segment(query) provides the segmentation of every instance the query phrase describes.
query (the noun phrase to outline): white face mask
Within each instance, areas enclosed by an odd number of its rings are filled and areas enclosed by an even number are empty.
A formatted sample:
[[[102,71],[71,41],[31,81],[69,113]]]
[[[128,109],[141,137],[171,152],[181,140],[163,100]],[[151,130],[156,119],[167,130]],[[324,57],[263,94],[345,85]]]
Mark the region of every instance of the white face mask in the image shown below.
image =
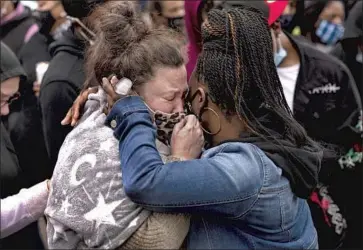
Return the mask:
[[[356,61],[360,63],[363,63],[363,55],[362,51],[359,50],[359,51],[356,57]]]
[[[280,37],[279,36],[275,39],[277,39],[277,50],[274,54],[274,61],[277,68],[287,56],[287,51],[283,48]]]

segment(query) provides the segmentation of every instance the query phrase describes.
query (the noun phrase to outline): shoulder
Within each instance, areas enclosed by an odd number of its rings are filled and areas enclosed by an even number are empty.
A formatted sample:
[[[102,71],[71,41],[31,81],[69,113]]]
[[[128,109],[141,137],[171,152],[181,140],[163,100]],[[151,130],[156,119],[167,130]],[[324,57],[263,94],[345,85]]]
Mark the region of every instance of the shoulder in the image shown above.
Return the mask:
[[[57,54],[50,62],[49,67],[44,77],[42,84],[42,89],[51,85],[58,85],[52,88],[59,88],[59,83],[63,83],[63,85],[67,84],[78,92],[82,87],[84,83],[85,77],[83,71],[83,60],[79,60],[76,58],[66,58],[61,54]]]
[[[265,161],[264,160],[264,153],[254,145],[248,143],[236,142],[228,142],[212,148],[208,150],[203,153],[202,158],[211,158],[217,163],[225,167],[234,169],[239,172],[242,171],[250,177],[253,177],[262,181],[264,178]]]
[[[307,64],[311,64],[315,69],[320,71],[322,73],[328,75],[347,75],[349,71],[347,67],[344,63],[334,56],[330,54],[324,53],[320,51],[315,48],[310,44],[303,42],[300,41],[296,43],[298,43],[302,53],[305,58],[306,65]]]

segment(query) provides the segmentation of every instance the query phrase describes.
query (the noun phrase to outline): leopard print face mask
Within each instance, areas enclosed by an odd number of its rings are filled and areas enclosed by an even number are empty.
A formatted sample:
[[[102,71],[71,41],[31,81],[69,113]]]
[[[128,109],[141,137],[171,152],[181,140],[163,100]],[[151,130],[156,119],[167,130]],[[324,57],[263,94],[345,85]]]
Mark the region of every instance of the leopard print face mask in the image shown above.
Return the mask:
[[[157,139],[159,140],[163,143],[168,146],[170,146],[170,143],[174,126],[181,121],[185,117],[185,113],[181,112],[174,113],[170,114],[159,111],[155,111],[154,114],[154,121],[157,128]]]

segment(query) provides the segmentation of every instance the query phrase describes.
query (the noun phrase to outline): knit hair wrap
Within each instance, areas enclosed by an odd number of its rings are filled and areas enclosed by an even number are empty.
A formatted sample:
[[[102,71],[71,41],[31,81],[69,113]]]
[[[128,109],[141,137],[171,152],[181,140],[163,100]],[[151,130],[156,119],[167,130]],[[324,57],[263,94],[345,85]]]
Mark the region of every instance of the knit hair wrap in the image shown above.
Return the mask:
[[[104,125],[107,116],[103,113],[106,103],[106,96],[103,90],[99,89],[98,93],[90,95],[85,107],[85,112],[77,126],[67,136],[60,150],[58,160],[52,177],[51,190],[45,212],[47,219],[47,237],[49,249],[164,249],[176,249],[180,248],[189,230],[189,215],[178,215],[153,213],[132,202],[126,195],[123,189],[122,178],[118,148],[120,143],[114,138],[112,129]],[[167,163],[170,149],[156,140],[156,144],[163,161]]]

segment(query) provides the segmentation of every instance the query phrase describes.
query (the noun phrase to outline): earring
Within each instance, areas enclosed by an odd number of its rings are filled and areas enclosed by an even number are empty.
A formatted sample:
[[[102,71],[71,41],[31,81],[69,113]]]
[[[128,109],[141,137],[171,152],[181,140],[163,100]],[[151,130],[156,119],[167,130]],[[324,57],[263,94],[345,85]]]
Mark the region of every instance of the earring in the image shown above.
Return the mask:
[[[212,109],[213,108],[205,107],[201,113],[199,119],[201,122],[201,118],[202,114],[206,112],[206,111],[210,111],[211,112],[218,118],[219,122],[219,127],[217,131],[218,132],[212,133],[207,130],[201,125],[202,130],[206,133],[210,135],[214,135],[218,134],[221,130],[221,123],[220,118],[217,112]]]

